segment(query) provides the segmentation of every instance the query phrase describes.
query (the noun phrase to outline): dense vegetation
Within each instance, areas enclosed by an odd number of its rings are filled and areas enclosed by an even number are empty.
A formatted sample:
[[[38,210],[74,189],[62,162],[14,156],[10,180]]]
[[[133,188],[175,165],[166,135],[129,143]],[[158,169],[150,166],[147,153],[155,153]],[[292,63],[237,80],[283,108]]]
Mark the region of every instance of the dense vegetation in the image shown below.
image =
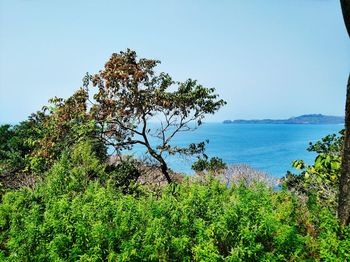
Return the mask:
[[[213,92],[191,80],[181,83],[175,82],[166,74],[155,75],[153,68],[157,61],[151,60],[136,60],[136,53],[129,51],[112,56],[105,69],[94,77],[89,75],[85,76],[85,87],[91,82],[99,89],[93,105],[89,104],[91,96],[88,88],[83,88],[67,99],[55,98],[51,100],[51,105],[34,114],[27,120],[15,126],[6,125],[0,126],[0,261],[257,261],[347,261],[350,257],[350,227],[339,224],[336,209],[338,202],[341,154],[345,134],[327,136],[321,141],[310,145],[309,150],[318,154],[314,164],[307,167],[302,160],[295,161],[294,166],[302,171],[296,174],[288,173],[283,182],[283,190],[276,190],[253,172],[243,168],[248,173],[235,178],[229,173],[232,169],[219,158],[215,157],[208,159],[204,152],[206,143],[193,144],[182,148],[170,146],[170,140],[178,132],[192,130],[201,124],[205,114],[215,113],[224,103]],[[197,154],[199,160],[192,165],[197,175],[191,178],[172,173],[164,161],[163,152],[170,154]],[[143,144],[155,162],[131,159],[121,153],[136,143]],[[160,114],[166,119],[159,130],[150,130],[146,124],[156,114]],[[148,143],[148,137],[152,134],[160,138],[160,145],[155,148]],[[107,154],[107,147],[115,149],[113,158]],[[174,91],[167,90],[174,85],[179,88]],[[162,176],[163,180],[157,180],[157,172]]]
[[[280,261],[306,259],[335,261],[344,261],[349,257],[350,228],[344,229],[342,241],[337,236],[339,228],[334,212],[315,203],[305,203],[292,193],[284,191],[275,192],[260,184],[249,187],[242,184],[228,188],[212,177],[203,182],[195,182],[188,180],[177,186],[172,185],[162,188],[161,194],[155,195],[140,188],[131,194],[124,194],[116,184],[117,177],[106,173],[105,166],[95,155],[89,143],[80,143],[70,152],[65,152],[60,159],[47,174],[44,180],[36,185],[34,189],[24,188],[6,194],[0,207],[0,237],[1,257],[10,261],[138,261],[142,260],[157,261],[179,260],[214,261]]]
[[[341,130],[338,135],[336,134],[329,135],[314,144],[310,143],[310,144],[307,150],[311,152],[316,152],[317,156],[313,165],[306,165],[303,160],[295,160],[292,166],[301,171],[299,174],[288,173],[284,179],[285,185],[291,190],[315,199],[319,205],[328,206],[335,208],[337,207],[338,196],[339,192],[339,185],[341,161],[341,156],[344,138],[344,130]]]

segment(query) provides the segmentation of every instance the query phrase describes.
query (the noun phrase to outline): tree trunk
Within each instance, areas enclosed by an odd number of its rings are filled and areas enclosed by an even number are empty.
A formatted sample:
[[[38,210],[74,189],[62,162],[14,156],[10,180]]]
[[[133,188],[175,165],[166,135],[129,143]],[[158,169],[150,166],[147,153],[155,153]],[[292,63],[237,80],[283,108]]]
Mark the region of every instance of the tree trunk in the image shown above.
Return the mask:
[[[339,202],[338,209],[338,216],[341,224],[346,225],[350,224],[350,74],[349,76],[347,87],[346,103],[345,120],[345,133],[344,146],[342,158],[342,164],[340,182]]]
[[[345,112],[345,136],[343,153],[342,158],[342,164],[339,191],[338,215],[340,223],[343,225],[349,225],[350,221],[350,75],[349,75],[347,87],[346,101]],[[349,36],[350,38],[350,0],[340,0],[344,21]]]
[[[171,184],[173,182],[170,176],[168,171],[168,167],[165,161],[162,159],[163,160],[159,162],[161,162],[161,169],[163,174],[166,178],[168,183]]]
[[[173,182],[170,176],[168,171],[168,167],[165,161],[162,156],[158,154],[151,148],[149,144],[145,145],[147,146],[148,151],[152,157],[154,157],[160,164],[161,170],[166,179],[169,185],[170,184]]]
[[[350,38],[350,0],[340,0],[343,16],[345,25]]]

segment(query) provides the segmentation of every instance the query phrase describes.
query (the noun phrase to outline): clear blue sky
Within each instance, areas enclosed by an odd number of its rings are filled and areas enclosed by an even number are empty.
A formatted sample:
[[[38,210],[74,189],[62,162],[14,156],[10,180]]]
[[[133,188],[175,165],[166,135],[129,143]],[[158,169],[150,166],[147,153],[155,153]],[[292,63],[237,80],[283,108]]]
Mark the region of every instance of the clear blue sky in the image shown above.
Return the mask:
[[[173,1],[155,0],[141,1],[67,0],[0,0],[0,122],[15,122],[26,119],[29,114],[41,108],[53,96],[67,97],[81,86],[81,80],[86,71],[93,73],[101,69],[111,54],[129,48],[136,50],[141,57],[154,58],[162,61],[159,70],[168,72],[180,81],[190,77],[209,87],[214,87],[229,104],[209,120],[214,121],[241,118],[283,118],[308,113],[343,115],[344,110],[346,81],[350,68],[350,43],[343,24],[339,2],[335,0],[267,0]]]

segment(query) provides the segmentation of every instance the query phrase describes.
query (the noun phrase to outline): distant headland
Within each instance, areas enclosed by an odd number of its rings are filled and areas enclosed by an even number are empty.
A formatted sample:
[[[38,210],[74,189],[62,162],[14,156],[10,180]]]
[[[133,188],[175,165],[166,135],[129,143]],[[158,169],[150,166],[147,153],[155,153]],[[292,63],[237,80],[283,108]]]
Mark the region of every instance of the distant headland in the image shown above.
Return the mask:
[[[305,114],[307,115],[303,115],[296,117],[292,117],[288,119],[284,119],[276,120],[272,119],[250,120],[244,120],[240,119],[236,120],[226,120],[222,122],[225,124],[344,124],[344,117],[335,116],[331,116],[319,114]]]

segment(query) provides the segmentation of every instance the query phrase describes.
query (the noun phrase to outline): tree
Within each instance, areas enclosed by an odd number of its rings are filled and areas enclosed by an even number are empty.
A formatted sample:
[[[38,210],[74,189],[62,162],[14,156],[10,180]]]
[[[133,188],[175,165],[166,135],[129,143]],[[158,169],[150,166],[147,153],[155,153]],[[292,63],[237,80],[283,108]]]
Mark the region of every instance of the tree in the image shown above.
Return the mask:
[[[167,73],[155,73],[155,67],[161,62],[156,60],[138,59],[135,51],[129,49],[125,52],[114,53],[101,71],[94,75],[87,74],[84,80],[84,86],[88,89],[90,83],[97,88],[91,110],[91,114],[100,127],[102,134],[102,138],[106,144],[115,148],[116,152],[120,153],[123,149],[130,149],[137,144],[144,146],[149,154],[159,165],[168,183],[172,182],[164,156],[178,154],[194,154],[199,155],[204,153],[205,142],[191,144],[186,147],[172,146],[171,142],[174,136],[180,132],[192,131],[202,124],[202,121],[207,114],[213,114],[226,103],[214,93],[215,88],[206,88],[191,79],[181,82],[174,81]],[[151,120],[160,122],[159,126],[149,125]],[[152,137],[156,139],[158,145],[154,145],[151,141]]]
[[[43,107],[43,110],[31,115],[30,121],[37,123],[35,125],[39,138],[31,142],[36,146],[28,158],[30,162],[30,168],[32,172],[39,173],[43,173],[49,169],[53,163],[60,159],[62,152],[78,142],[88,140],[92,141],[95,151],[100,158],[104,161],[106,153],[104,145],[97,139],[99,131],[94,121],[89,115],[87,105],[88,95],[85,89],[78,89],[73,95],[66,99],[56,97],[49,100],[50,106]]]
[[[63,152],[79,142],[84,141],[90,141],[96,154],[102,161],[106,160],[106,147],[97,139],[99,132],[94,122],[89,116],[86,103],[88,98],[85,89],[80,89],[67,99],[58,98],[56,97],[50,100],[51,105],[43,107],[43,109],[31,115],[28,120],[22,122],[16,126],[4,125],[0,126],[0,182],[2,189],[14,189],[26,186],[33,185],[38,178],[43,176],[60,157]]]
[[[346,225],[350,225],[350,73],[349,75],[347,87],[346,103],[345,110],[345,131],[344,146],[342,158],[342,162],[340,182],[339,195],[338,213],[339,219],[341,224]],[[350,0],[340,0],[342,10],[345,24],[348,33],[350,38]]]

